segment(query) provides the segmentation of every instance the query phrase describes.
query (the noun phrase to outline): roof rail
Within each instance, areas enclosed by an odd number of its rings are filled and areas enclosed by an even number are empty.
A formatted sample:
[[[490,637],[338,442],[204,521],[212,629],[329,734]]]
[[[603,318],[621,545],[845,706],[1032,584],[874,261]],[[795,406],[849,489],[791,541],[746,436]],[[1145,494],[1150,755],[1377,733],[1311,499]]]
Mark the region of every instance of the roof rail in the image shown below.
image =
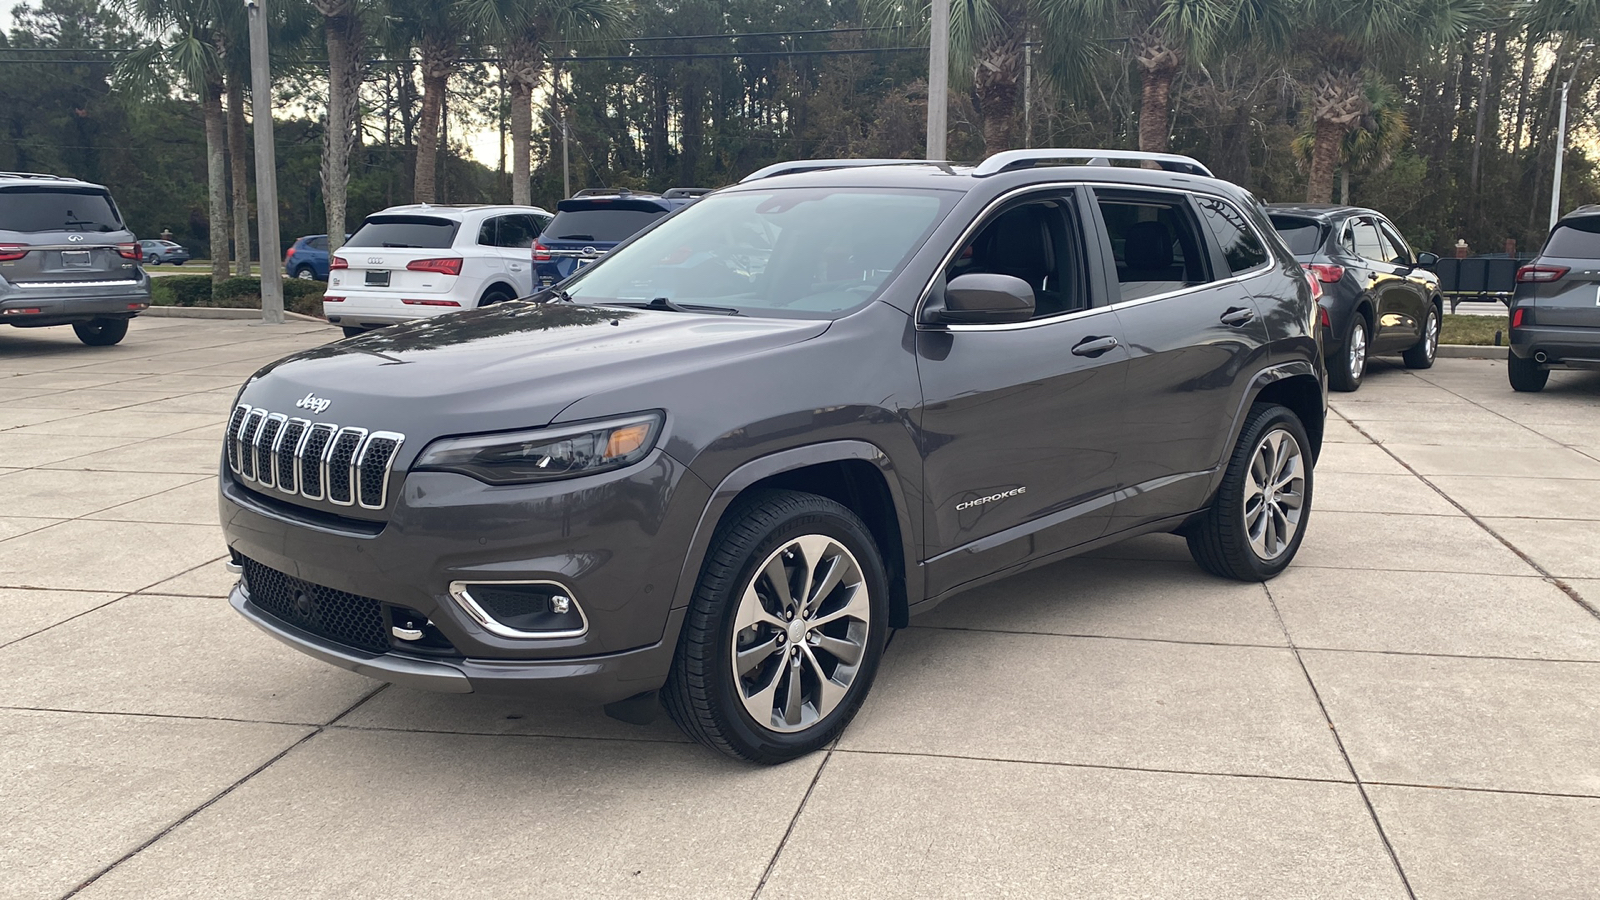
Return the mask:
[[[667,190],[662,194],[664,199],[698,198],[716,190],[712,188],[694,187],[675,187]]]
[[[63,181],[74,181],[78,179],[42,173],[18,172],[0,172],[0,177],[5,177],[52,180]]]
[[[932,165],[942,167],[949,171],[949,164],[941,161],[893,158],[895,159],[821,159],[799,160],[774,164],[760,169],[741,179],[740,184],[782,175],[834,169],[879,166],[904,165]]]
[[[1006,151],[989,156],[972,171],[975,177],[985,177],[1016,169],[1065,160],[1081,160],[1090,165],[1110,165],[1113,160],[1125,161],[1152,162],[1167,171],[1199,176],[1214,177],[1208,168],[1193,158],[1181,155],[1121,150],[1044,148]]]
[[[585,188],[573,193],[569,199],[593,196],[616,196],[633,195],[647,197],[660,196],[653,192],[645,191],[636,191],[626,188]]]

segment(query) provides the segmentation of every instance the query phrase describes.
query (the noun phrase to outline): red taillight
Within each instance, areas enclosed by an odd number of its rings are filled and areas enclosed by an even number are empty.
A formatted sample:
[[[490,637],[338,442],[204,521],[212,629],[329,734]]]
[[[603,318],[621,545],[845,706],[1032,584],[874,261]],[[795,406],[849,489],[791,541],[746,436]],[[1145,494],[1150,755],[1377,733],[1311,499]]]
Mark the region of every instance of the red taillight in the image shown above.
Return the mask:
[[[1305,271],[1304,276],[1311,290],[1312,297],[1313,301],[1320,300],[1324,293],[1321,284],[1316,275],[1309,271]]]
[[[333,256],[330,261],[330,269],[348,269],[348,261],[343,258],[337,256]]]
[[[407,264],[407,270],[429,272],[454,276],[458,276],[462,270],[463,258],[437,258],[433,259],[416,260]]]
[[[1570,271],[1569,267],[1559,266],[1529,265],[1518,269],[1515,280],[1520,283],[1545,283],[1557,281],[1563,277]]]
[[[323,302],[328,303],[336,303],[345,301],[345,297],[339,296],[333,296],[325,295],[323,298]]]
[[[1523,327],[1525,324],[1532,325],[1532,316],[1528,314],[1527,308],[1523,307],[1519,307],[1513,310],[1510,324],[1512,328],[1516,328]]]
[[[459,307],[460,303],[456,301],[446,300],[408,299],[402,299],[404,305],[427,306],[450,307]]]
[[[0,315],[14,315],[37,314],[42,312],[42,308],[26,308],[14,307],[0,311]]]
[[[1344,266],[1333,264],[1312,264],[1307,267],[1315,276],[1320,283],[1337,283],[1342,279],[1344,272]]]
[[[294,255],[296,251],[296,246],[291,245],[286,252],[284,258],[286,262],[291,259]]]
[[[116,245],[119,254],[122,258],[136,260],[141,258],[140,246],[136,243],[120,243]]]
[[[549,248],[536,241],[532,245],[532,259],[537,262],[544,262],[551,261],[552,257],[549,252]]]
[[[29,251],[26,245],[9,244],[5,245],[0,245],[0,261],[12,261],[19,260],[25,257]]]

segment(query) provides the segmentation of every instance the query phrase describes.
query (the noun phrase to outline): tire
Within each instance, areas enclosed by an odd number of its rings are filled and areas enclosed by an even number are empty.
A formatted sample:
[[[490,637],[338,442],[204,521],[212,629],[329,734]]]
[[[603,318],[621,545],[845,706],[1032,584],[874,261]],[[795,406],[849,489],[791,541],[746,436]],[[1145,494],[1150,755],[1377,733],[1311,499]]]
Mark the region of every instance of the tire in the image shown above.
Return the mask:
[[[836,738],[858,710],[873,681],[886,642],[888,611],[888,582],[876,544],[860,519],[844,506],[821,496],[789,491],[759,491],[737,500],[715,533],[682,629],[673,663],[660,697],[669,715],[690,737],[731,757],[766,764],[788,761],[825,746]],[[801,578],[829,562],[843,573],[822,596],[800,597],[800,616],[790,620],[783,602]],[[795,623],[826,619],[813,631]],[[737,656],[745,656],[745,672],[736,674]],[[767,574],[775,570],[782,574],[777,582]]]
[[[344,337],[349,338],[358,336],[366,333],[367,329],[359,327],[349,326],[342,326]]]
[[[1313,476],[1309,440],[1301,420],[1291,410],[1280,405],[1259,403],[1252,406],[1213,504],[1186,532],[1187,544],[1196,563],[1212,574],[1241,581],[1258,582],[1268,580],[1284,570],[1296,555],[1308,525],[1313,500]],[[1264,494],[1258,485],[1263,471],[1283,489]],[[1290,498],[1299,505],[1270,501]],[[1252,508],[1263,510],[1259,518],[1251,516]],[[1269,503],[1251,502],[1263,496]]]
[[[479,309],[490,305],[507,301],[513,299],[513,296],[505,290],[497,287],[485,294],[480,300],[478,304]]]
[[[152,254],[147,256],[145,261],[147,265],[157,265],[160,261],[157,255]]]
[[[109,346],[117,344],[125,337],[129,327],[129,319],[99,317],[86,322],[73,323],[72,327],[80,341],[89,346]]]
[[[316,280],[315,271],[309,266],[301,266],[294,269],[293,278],[300,280]]]
[[[1427,369],[1432,367],[1436,358],[1441,322],[1438,307],[1430,303],[1428,315],[1423,325],[1423,335],[1417,344],[1403,352],[1402,357],[1407,369]]]
[[[1550,372],[1534,360],[1520,357],[1513,353],[1508,353],[1507,369],[1510,385],[1516,392],[1539,392],[1547,385]]]
[[[1366,319],[1359,311],[1354,314],[1344,342],[1344,351],[1338,361],[1330,361],[1328,368],[1329,385],[1334,391],[1353,392],[1359,388],[1363,378],[1369,355],[1370,340],[1369,327]]]

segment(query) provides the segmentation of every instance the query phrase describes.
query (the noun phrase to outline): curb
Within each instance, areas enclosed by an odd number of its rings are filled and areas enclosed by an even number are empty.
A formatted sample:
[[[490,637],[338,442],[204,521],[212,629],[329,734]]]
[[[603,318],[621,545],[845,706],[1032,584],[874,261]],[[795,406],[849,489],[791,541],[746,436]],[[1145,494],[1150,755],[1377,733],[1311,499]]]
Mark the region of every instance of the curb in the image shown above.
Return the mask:
[[[146,316],[203,319],[252,320],[260,321],[262,310],[247,308],[190,307],[168,306],[151,306],[140,314]],[[323,319],[286,310],[284,314],[287,320],[309,322],[319,324],[329,324]]]
[[[1504,360],[1508,354],[1508,347],[1504,346],[1476,345],[1454,345],[1440,344],[1436,350],[1436,358],[1471,359],[1491,359]]]

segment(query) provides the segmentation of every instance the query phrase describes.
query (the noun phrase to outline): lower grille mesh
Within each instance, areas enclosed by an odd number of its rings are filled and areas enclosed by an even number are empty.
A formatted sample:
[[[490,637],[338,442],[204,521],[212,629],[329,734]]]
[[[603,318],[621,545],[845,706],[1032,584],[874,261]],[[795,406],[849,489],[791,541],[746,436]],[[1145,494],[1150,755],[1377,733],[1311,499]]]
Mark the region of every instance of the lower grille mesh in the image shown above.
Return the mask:
[[[326,639],[373,653],[384,653],[390,649],[381,604],[377,600],[309,583],[243,557],[244,577],[251,603],[264,612],[291,625]]]

